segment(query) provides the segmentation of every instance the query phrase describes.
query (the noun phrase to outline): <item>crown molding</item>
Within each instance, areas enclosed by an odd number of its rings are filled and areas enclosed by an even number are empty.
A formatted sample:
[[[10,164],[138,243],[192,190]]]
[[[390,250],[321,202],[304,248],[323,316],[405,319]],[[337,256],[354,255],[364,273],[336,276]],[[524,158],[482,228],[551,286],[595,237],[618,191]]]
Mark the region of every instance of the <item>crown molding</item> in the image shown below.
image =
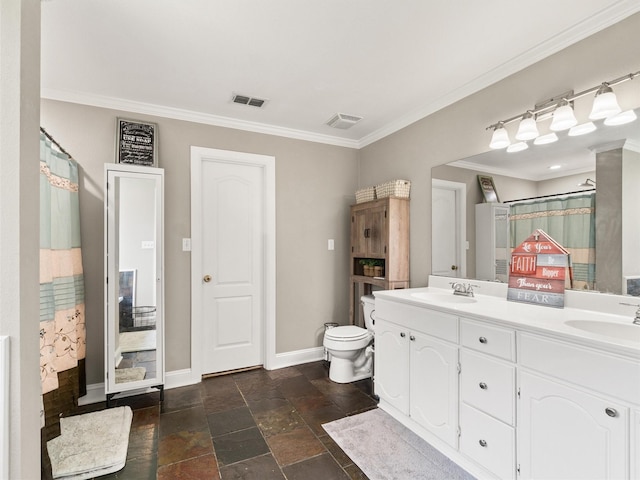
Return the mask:
[[[471,81],[445,95],[436,101],[425,105],[389,123],[380,129],[371,133],[360,139],[358,147],[362,148],[396,132],[456,102],[514,74],[604,29],[617,23],[631,15],[640,11],[640,2],[629,0],[622,0],[614,5],[602,10],[580,23],[546,40],[538,45],[477,77]]]
[[[359,149],[359,141],[348,139],[293,129],[237,119],[176,108],[87,93],[53,89],[41,88],[41,98],[129,112],[198,123],[270,135],[355,149]]]

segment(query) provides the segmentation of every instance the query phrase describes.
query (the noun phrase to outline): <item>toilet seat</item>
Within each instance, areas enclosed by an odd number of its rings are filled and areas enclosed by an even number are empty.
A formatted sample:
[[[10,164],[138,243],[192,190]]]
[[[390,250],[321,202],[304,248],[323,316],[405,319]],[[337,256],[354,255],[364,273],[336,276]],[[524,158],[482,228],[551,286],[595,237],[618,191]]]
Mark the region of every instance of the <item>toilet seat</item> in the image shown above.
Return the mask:
[[[370,332],[368,330],[352,325],[349,325],[332,328],[325,332],[325,337],[331,340],[341,342],[353,342],[365,339],[370,336]]]

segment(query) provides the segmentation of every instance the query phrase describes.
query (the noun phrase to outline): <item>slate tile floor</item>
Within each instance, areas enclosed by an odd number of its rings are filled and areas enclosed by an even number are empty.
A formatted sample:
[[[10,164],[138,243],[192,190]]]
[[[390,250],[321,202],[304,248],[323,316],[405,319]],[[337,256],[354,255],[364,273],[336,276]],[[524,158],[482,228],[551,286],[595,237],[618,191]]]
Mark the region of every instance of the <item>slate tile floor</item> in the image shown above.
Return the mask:
[[[130,405],[134,411],[127,462],[122,471],[99,478],[137,480],[148,479],[169,480],[248,479],[265,480],[276,479],[299,480],[366,479],[365,475],[333,441],[320,426],[324,423],[375,408],[377,402],[371,397],[371,380],[342,385],[330,382],[325,361],[270,371],[262,369],[206,379],[200,384],[165,391],[165,399],[162,412],[158,404],[158,392],[113,401],[115,405]]]

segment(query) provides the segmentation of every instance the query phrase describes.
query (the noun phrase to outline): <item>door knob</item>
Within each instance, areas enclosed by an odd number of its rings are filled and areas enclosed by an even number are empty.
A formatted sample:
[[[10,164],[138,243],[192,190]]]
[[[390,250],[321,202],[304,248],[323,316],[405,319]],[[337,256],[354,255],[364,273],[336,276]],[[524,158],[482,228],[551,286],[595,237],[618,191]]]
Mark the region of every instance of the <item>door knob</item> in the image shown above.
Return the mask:
[[[459,268],[455,265],[451,265],[451,270],[453,271],[455,271]]]
[[[209,283],[212,279],[211,275],[206,275],[203,277],[203,281],[206,283]]]

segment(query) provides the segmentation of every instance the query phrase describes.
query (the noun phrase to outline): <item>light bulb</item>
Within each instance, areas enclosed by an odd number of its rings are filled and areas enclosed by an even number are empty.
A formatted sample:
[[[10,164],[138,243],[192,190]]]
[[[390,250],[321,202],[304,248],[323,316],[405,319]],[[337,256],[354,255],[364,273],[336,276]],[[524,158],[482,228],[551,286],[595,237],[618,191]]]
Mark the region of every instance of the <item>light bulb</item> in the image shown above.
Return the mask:
[[[636,120],[637,116],[634,110],[627,110],[616,115],[609,117],[605,119],[604,124],[608,126],[615,126],[630,123]]]
[[[558,141],[558,136],[554,133],[550,133],[545,135],[537,137],[534,141],[535,146],[536,145],[543,145],[552,143]]]
[[[561,131],[566,130],[574,126],[578,123],[573,111],[573,108],[570,106],[568,101],[563,100],[558,108],[554,111],[553,115],[553,119],[551,124],[549,128],[553,131]]]
[[[521,121],[517,132],[515,138],[522,141],[531,140],[539,136],[539,133],[537,128],[536,121],[532,114],[529,110],[528,112],[524,114]]]
[[[590,133],[597,129],[593,122],[587,122],[573,127],[568,131],[568,136],[578,136]]]
[[[621,109],[617,101],[616,95],[608,84],[603,83],[596,93],[593,104],[592,110],[589,116],[589,119],[594,120],[606,118],[617,114],[621,112]]]
[[[500,149],[505,148],[510,145],[510,140],[507,132],[502,123],[500,123],[494,130],[490,144],[490,148],[495,149]]]
[[[517,142],[507,147],[507,152],[509,153],[513,153],[525,150],[528,148],[528,144],[525,142]]]

